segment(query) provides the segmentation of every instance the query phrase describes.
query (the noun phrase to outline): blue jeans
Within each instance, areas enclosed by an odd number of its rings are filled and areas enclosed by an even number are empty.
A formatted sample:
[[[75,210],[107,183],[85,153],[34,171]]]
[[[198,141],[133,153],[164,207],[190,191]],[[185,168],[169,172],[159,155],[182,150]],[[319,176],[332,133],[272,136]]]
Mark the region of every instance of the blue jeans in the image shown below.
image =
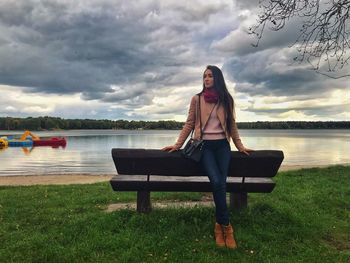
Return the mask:
[[[217,223],[227,225],[229,224],[229,214],[227,206],[226,197],[226,182],[231,156],[231,152],[230,145],[226,139],[221,139],[219,140],[205,140],[204,143],[202,156],[200,162],[202,168],[207,174],[211,183],[212,187],[214,201],[216,209],[216,219]]]

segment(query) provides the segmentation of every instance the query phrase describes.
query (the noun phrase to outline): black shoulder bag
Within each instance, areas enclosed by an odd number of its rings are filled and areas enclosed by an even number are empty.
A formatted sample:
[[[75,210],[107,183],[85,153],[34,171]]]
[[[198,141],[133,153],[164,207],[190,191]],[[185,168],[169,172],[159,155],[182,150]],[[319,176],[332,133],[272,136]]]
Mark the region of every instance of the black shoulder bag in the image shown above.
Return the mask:
[[[193,138],[194,128],[191,133],[191,137],[187,143],[186,144],[182,151],[182,155],[186,158],[191,159],[194,161],[199,162],[201,158],[202,154],[202,150],[204,143],[203,139],[202,139],[204,127],[202,130],[201,114],[200,109],[200,96],[198,95],[199,114],[201,131],[200,137],[199,139],[195,139]],[[210,116],[216,105],[217,104],[215,104],[209,116]],[[196,117],[198,116],[198,111],[195,112],[197,112]]]

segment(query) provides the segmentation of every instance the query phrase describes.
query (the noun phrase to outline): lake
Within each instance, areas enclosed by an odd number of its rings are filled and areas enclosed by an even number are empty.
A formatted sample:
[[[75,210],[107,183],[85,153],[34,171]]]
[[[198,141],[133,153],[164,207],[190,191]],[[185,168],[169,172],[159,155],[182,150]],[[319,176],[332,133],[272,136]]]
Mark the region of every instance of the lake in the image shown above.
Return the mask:
[[[66,148],[37,147],[26,149],[11,147],[4,149],[0,149],[0,176],[31,175],[70,174],[115,174],[116,172],[111,156],[111,148],[136,148],[159,149],[165,146],[174,144],[179,134],[178,130],[71,130],[67,131],[56,131],[34,132],[34,134],[42,137],[65,136],[67,140]],[[283,150],[285,157],[282,166],[304,165],[309,166],[340,164],[350,164],[350,130],[246,130],[239,130],[241,138],[245,146],[257,150]],[[6,135],[23,134],[19,131],[0,131],[0,136]],[[237,150],[232,143],[231,150]]]

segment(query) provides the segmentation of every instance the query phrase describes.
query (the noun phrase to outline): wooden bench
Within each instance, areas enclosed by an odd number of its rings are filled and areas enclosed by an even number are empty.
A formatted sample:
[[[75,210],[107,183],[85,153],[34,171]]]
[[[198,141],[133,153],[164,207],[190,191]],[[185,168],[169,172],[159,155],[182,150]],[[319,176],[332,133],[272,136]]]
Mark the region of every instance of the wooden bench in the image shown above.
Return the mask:
[[[151,207],[150,192],[158,191],[165,192],[171,191],[180,192],[211,192],[211,186],[207,175],[203,173],[198,163],[189,160],[182,157],[180,151],[169,153],[160,150],[142,149],[112,149],[112,155],[118,174],[109,181],[114,191],[137,191],[137,212],[151,212]],[[259,150],[252,153],[248,156],[239,152],[231,152],[231,160],[228,178],[227,179],[227,192],[230,193],[230,208],[235,209],[240,209],[247,206],[247,193],[269,193],[275,188],[275,183],[272,178],[276,175],[279,168],[283,160],[284,156],[282,151],[268,150]]]

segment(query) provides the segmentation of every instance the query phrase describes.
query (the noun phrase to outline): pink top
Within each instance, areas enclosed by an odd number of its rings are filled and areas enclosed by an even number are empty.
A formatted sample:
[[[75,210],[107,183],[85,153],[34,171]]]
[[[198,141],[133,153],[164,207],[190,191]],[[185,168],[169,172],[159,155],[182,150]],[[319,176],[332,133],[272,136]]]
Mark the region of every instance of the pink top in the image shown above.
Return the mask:
[[[203,132],[203,139],[206,140],[212,140],[225,139],[226,137],[225,133],[222,126],[221,125],[220,121],[217,116],[217,106],[215,106],[209,118],[204,131]]]

